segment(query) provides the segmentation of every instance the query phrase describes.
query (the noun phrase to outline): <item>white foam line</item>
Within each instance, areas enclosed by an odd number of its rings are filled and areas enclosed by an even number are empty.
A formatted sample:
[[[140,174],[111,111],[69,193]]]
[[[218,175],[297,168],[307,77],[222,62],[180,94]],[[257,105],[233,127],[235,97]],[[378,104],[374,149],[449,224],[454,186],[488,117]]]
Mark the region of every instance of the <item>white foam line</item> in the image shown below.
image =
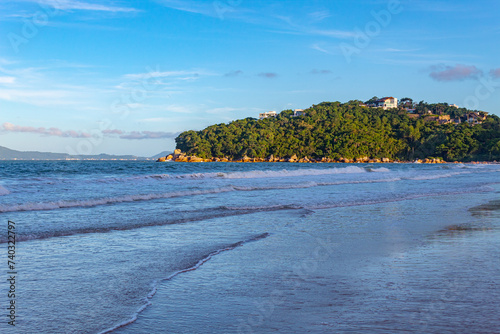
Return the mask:
[[[182,191],[169,193],[145,194],[131,195],[115,197],[109,197],[97,199],[65,201],[30,203],[13,205],[0,205],[0,213],[6,212],[27,211],[37,211],[52,210],[77,207],[92,207],[116,203],[140,201],[177,197],[210,194],[235,191],[235,187],[230,186],[226,187],[206,190]]]
[[[393,178],[391,179],[372,180],[360,181],[347,181],[324,183],[309,182],[293,185],[288,185],[269,187],[254,187],[236,186],[230,185],[225,187],[205,190],[183,191],[169,193],[145,194],[132,195],[84,200],[66,201],[48,202],[30,203],[11,205],[0,205],[0,213],[23,211],[43,211],[79,207],[92,207],[117,203],[140,201],[178,197],[189,196],[203,195],[221,193],[235,191],[260,191],[284,189],[294,189],[309,188],[319,186],[327,186],[349,184],[367,183],[390,182],[402,180],[399,178]]]
[[[172,174],[155,174],[127,177],[112,177],[95,180],[89,180],[86,182],[100,182],[104,183],[117,182],[126,182],[132,180],[160,180],[183,179],[198,179],[211,178],[234,179],[272,178],[285,177],[310,176],[340,174],[354,174],[372,172],[390,172],[390,170],[384,167],[377,168],[367,167],[350,166],[342,168],[314,169],[303,169],[289,170],[285,169],[279,170],[256,170],[241,172],[220,172],[202,173],[182,174],[178,175]]]
[[[169,193],[145,194],[132,195],[85,200],[65,201],[17,204],[15,205],[0,205],[0,213],[23,211],[40,211],[53,210],[78,207],[92,207],[117,203],[152,200],[178,197],[204,195],[236,191],[260,191],[286,189],[302,189],[320,186],[329,186],[351,184],[363,184],[376,183],[395,182],[403,180],[430,180],[442,178],[446,178],[458,175],[472,173],[470,172],[457,172],[453,173],[448,173],[440,175],[434,175],[411,177],[398,177],[386,179],[363,180],[353,181],[323,182],[316,183],[312,181],[298,184],[286,185],[278,185],[270,187],[251,187],[230,185],[225,187],[205,190],[183,191]]]
[[[160,281],[167,281],[172,279],[180,274],[196,270],[213,257],[223,252],[227,251],[232,250],[249,242],[258,240],[269,236],[268,232],[247,240],[239,242],[230,246],[215,251],[211,253],[204,258],[198,261],[194,266],[184,269],[175,272],[169,276]],[[150,300],[151,300],[156,293],[158,283],[155,279],[152,284],[153,288],[145,299],[145,303],[136,311],[130,319],[116,325],[99,333],[100,334],[105,334],[113,332],[118,329],[126,326],[131,324],[136,321],[140,313],[142,313],[148,306],[152,304]]]

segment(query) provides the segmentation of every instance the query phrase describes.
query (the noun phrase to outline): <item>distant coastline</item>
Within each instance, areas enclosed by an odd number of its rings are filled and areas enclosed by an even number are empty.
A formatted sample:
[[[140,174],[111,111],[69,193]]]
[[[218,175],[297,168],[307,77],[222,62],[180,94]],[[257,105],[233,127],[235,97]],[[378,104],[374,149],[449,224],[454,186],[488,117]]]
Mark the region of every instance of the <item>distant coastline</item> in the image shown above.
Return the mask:
[[[64,153],[57,153],[33,151],[19,151],[0,146],[0,161],[7,161],[17,160],[22,161],[28,161],[32,160],[37,161],[102,161],[119,160],[128,161],[137,160],[144,161],[157,159],[157,157],[153,157],[149,158],[145,157],[139,157],[131,155],[111,155],[107,154],[91,155],[85,155],[77,156]]]

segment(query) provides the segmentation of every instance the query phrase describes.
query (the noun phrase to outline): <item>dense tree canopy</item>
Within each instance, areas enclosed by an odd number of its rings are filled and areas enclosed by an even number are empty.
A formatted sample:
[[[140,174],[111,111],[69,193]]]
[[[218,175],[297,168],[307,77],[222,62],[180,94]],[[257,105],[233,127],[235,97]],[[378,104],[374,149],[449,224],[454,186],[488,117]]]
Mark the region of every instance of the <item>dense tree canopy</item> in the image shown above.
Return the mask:
[[[483,123],[472,126],[464,123],[439,125],[437,121],[428,121],[410,118],[407,111],[403,109],[384,110],[380,108],[368,108],[360,106],[361,101],[352,101],[343,104],[339,102],[325,102],[307,109],[304,116],[293,117],[293,110],[284,110],[278,116],[260,120],[248,118],[225,124],[212,125],[200,131],[185,131],[176,138],[177,148],[190,155],[194,155],[204,158],[217,157],[238,158],[246,156],[253,158],[265,158],[271,155],[278,157],[290,157],[295,154],[299,157],[320,158],[325,157],[333,159],[346,158],[351,159],[366,156],[372,158],[388,158],[398,160],[410,160],[437,157],[450,161],[492,160],[500,158],[500,118],[494,115],[488,117]],[[470,111],[441,104],[432,105],[421,102],[415,106],[422,111],[429,110],[434,113],[449,114],[453,117],[462,115]]]

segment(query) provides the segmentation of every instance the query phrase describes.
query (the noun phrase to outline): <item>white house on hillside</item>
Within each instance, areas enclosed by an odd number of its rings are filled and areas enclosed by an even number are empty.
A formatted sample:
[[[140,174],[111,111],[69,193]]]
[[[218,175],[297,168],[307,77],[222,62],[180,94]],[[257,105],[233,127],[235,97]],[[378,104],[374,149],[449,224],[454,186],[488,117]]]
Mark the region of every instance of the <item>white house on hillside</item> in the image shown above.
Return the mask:
[[[384,97],[374,102],[371,106],[374,107],[382,107],[384,110],[392,108],[397,108],[398,106],[398,99],[393,97]]]
[[[293,117],[301,116],[306,115],[306,112],[305,114],[304,109],[295,109],[294,112]]]
[[[275,111],[271,111],[267,112],[261,113],[259,115],[259,119],[263,119],[271,117],[275,117],[277,116],[277,112]]]

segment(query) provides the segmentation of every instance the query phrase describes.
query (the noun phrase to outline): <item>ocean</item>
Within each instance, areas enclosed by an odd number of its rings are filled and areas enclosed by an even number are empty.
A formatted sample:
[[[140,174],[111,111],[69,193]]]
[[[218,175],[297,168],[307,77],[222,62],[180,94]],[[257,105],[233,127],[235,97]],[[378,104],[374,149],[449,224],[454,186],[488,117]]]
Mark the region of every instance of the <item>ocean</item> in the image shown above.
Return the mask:
[[[2,161],[0,165],[0,240],[4,259],[0,268],[1,333],[384,333],[500,333],[500,165],[444,164],[381,164],[201,163],[196,164],[113,161]],[[9,225],[16,238],[14,254],[8,251]],[[9,321],[11,300],[15,300],[14,327]],[[14,256],[14,267],[8,268],[8,255]]]

